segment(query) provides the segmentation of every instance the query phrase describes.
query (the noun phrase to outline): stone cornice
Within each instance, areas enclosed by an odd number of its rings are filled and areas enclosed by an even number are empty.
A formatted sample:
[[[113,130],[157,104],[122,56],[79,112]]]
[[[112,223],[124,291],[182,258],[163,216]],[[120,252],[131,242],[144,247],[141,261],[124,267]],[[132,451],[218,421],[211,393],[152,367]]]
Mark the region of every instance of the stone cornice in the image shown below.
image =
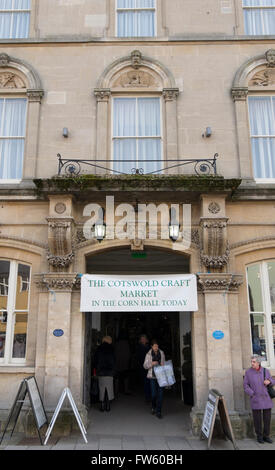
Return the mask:
[[[236,43],[253,43],[257,42],[261,44],[268,42],[272,43],[275,39],[275,35],[231,35],[215,34],[211,35],[203,34],[188,34],[184,35],[170,36],[141,39],[143,38],[96,37],[80,35],[68,35],[47,37],[14,39],[0,39],[0,45],[11,45],[18,44],[22,45],[26,44],[30,45],[53,44],[80,44],[93,43],[105,45],[110,44],[119,43],[123,44],[127,43],[134,44],[155,44],[188,43],[204,43],[208,42],[221,43],[225,42]]]

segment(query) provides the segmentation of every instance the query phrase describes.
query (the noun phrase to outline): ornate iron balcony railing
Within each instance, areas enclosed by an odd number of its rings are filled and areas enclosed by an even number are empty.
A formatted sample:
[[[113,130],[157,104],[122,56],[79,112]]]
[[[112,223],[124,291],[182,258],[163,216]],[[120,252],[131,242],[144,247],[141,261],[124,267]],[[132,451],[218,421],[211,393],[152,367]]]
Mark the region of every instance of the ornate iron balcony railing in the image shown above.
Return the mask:
[[[93,167],[95,169],[104,170],[108,173],[111,173],[123,175],[128,175],[129,173],[116,170],[109,167],[112,163],[133,163],[133,167],[131,173],[137,175],[149,175],[158,174],[171,169],[182,167],[188,165],[193,165],[194,171],[197,175],[202,175],[217,174],[216,162],[218,157],[217,152],[212,159],[207,158],[203,159],[188,159],[148,160],[107,160],[85,159],[65,159],[59,154],[57,154],[58,160],[58,176],[65,175],[72,177],[77,176],[83,173],[83,166]],[[142,167],[137,167],[139,162],[142,163],[159,163],[161,167],[157,170],[146,172],[145,173]]]

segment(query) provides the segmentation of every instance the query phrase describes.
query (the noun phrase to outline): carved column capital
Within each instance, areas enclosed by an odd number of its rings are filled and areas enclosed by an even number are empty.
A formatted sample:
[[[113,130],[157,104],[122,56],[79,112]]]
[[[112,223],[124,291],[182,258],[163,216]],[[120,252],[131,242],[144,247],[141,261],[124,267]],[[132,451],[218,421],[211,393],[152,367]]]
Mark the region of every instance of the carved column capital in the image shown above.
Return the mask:
[[[100,88],[94,90],[94,94],[97,100],[97,102],[109,102],[109,99],[111,95],[111,91],[110,89]]]
[[[234,102],[237,101],[246,101],[248,93],[248,88],[246,87],[233,87],[231,91],[232,97]]]
[[[238,292],[239,288],[243,281],[243,277],[244,276],[230,273],[201,273],[197,275],[197,282],[199,290],[204,293],[209,292]]]
[[[168,101],[172,101],[176,100],[179,95],[179,89],[177,88],[164,88],[162,92],[163,97],[166,102]]]
[[[40,292],[49,292],[53,291],[62,292],[71,292],[77,281],[77,273],[45,273],[39,274],[34,276],[35,283]]]
[[[44,95],[44,91],[43,90],[29,89],[27,90],[27,94],[29,102],[36,102],[40,103]]]

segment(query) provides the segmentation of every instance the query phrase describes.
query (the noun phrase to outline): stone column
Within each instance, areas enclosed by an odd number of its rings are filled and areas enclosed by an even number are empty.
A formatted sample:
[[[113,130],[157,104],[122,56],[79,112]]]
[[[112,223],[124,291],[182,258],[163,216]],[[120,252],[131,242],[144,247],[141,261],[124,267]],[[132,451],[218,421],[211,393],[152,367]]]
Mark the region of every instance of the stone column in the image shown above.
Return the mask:
[[[109,99],[111,95],[110,89],[101,88],[93,90],[97,100],[97,129],[96,136],[97,134],[96,149],[96,160],[108,160],[108,144],[109,140],[108,135],[108,113]],[[108,165],[108,161],[100,163],[100,166],[107,167]],[[95,168],[95,173],[99,173],[101,171]],[[104,170],[105,174],[107,172]]]
[[[229,318],[231,343],[232,365],[234,396],[235,410],[244,410],[245,408],[243,385],[243,371],[242,348],[239,305],[239,289],[243,281],[243,275],[233,274],[229,290],[229,309],[230,313]]]
[[[177,112],[177,98],[179,94],[179,88],[166,88],[162,90],[165,103],[166,129],[166,155],[164,156],[167,160],[171,159],[176,161],[168,162],[168,166],[172,166],[177,164],[178,156],[178,135]],[[167,172],[177,174],[180,172],[180,167],[176,167]]]

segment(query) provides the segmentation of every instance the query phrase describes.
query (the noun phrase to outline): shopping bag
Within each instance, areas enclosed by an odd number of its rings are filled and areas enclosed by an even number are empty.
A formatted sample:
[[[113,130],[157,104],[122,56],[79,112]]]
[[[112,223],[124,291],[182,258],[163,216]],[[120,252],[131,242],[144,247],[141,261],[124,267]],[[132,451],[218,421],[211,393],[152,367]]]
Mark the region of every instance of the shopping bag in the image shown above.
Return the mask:
[[[155,366],[154,368],[154,372],[157,380],[160,387],[169,387],[173,385],[176,381],[174,375],[172,361],[170,360],[165,362],[164,366]]]

